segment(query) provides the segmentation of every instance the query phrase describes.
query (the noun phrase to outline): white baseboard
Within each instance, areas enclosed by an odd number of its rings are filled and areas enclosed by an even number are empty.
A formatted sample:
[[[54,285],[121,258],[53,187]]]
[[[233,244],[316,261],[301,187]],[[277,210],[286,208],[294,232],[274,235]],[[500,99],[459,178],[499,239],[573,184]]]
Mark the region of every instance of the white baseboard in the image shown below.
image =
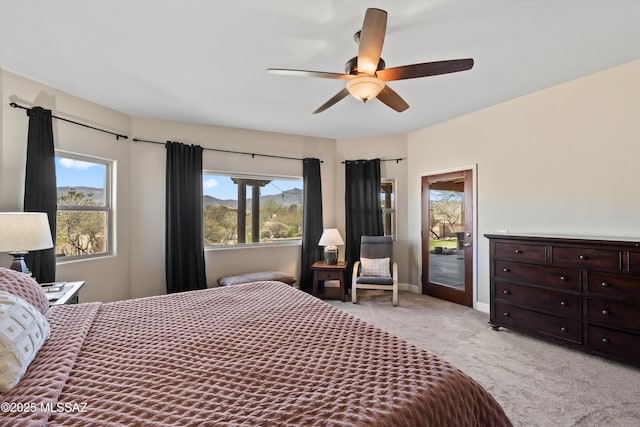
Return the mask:
[[[489,314],[490,312],[490,305],[486,303],[478,302],[476,300],[475,306],[474,308],[479,311]]]
[[[399,290],[407,291],[418,294],[422,292],[421,291],[420,286],[407,283],[399,283],[398,286]]]

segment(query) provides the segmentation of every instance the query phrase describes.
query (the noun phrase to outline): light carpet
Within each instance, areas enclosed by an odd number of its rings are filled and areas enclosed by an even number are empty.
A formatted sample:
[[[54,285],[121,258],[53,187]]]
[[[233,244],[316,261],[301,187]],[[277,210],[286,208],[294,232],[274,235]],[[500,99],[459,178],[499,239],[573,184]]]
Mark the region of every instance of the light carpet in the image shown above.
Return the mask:
[[[580,352],[507,330],[494,331],[488,323],[489,315],[466,307],[423,295],[400,291],[398,307],[392,307],[390,294],[361,296],[358,304],[333,300],[327,302],[441,357],[471,376],[491,393],[501,405],[515,426],[601,426],[640,427],[640,369]]]

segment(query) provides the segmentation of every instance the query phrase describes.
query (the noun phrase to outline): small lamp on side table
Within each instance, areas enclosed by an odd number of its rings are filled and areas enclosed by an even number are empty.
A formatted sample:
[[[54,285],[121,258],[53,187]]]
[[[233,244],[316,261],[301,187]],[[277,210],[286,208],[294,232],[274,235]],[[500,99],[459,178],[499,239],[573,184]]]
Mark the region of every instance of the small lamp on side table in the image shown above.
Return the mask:
[[[336,265],[338,261],[338,250],[337,246],[345,244],[338,230],[334,228],[332,229],[325,229],[319,241],[318,246],[325,246],[324,254],[325,260],[325,264],[330,265]]]
[[[23,273],[30,274],[23,257],[30,251],[48,249],[53,247],[53,243],[47,214],[40,212],[0,212],[0,252],[7,252],[14,257],[11,269],[19,271]]]

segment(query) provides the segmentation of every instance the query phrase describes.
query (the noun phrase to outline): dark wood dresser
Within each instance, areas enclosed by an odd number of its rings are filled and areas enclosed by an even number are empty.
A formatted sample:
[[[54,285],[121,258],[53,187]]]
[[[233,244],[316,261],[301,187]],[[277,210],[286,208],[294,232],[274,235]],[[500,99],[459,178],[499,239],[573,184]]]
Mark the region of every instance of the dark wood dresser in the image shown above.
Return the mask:
[[[499,234],[485,234],[490,243],[490,323],[496,329],[503,327],[532,335],[591,353],[640,366],[640,241],[608,240]]]

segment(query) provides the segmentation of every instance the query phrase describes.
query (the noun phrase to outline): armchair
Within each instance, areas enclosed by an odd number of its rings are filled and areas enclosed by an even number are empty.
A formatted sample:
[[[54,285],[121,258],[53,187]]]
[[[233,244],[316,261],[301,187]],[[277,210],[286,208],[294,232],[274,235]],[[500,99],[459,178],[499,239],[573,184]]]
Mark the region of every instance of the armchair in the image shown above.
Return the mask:
[[[387,236],[362,236],[361,239],[360,259],[354,263],[352,279],[352,302],[356,304],[358,299],[357,295],[358,289],[390,290],[393,292],[392,301],[393,305],[397,307],[398,299],[397,263],[393,259],[393,242],[391,237]]]

